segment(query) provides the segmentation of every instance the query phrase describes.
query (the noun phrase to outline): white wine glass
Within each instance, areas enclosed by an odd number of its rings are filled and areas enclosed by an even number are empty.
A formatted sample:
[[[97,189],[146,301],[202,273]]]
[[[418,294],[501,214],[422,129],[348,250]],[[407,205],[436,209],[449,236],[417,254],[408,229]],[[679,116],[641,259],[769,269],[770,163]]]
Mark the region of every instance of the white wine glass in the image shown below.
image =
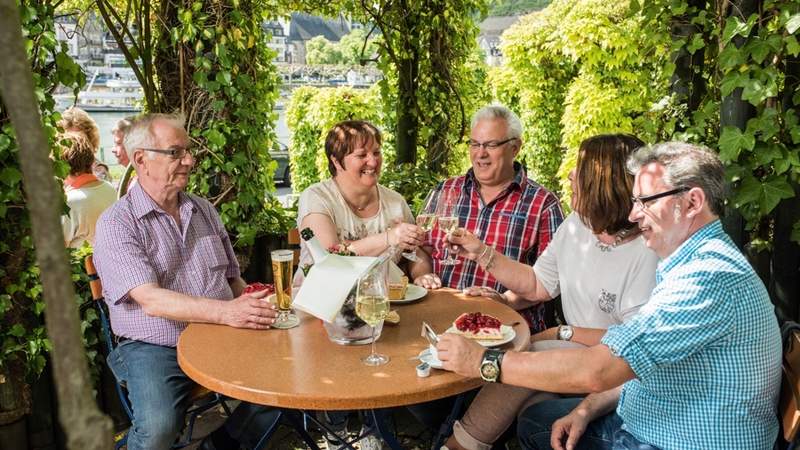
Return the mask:
[[[459,193],[453,188],[451,188],[440,192],[436,207],[436,221],[440,230],[445,233],[448,237],[459,228],[459,219],[457,215],[457,205],[459,197]],[[453,258],[449,245],[445,242],[444,247],[445,259],[439,261],[441,265],[457,265],[461,263],[460,260]]]
[[[357,285],[356,308],[356,315],[372,327],[371,354],[361,359],[366,365],[375,366],[386,364],[390,358],[386,355],[379,354],[376,350],[376,328],[385,318],[390,308],[388,296],[387,275],[387,265],[384,263],[372,269],[359,280]]]
[[[430,232],[434,225],[436,218],[435,211],[432,211],[432,205],[435,198],[435,191],[430,190],[419,209],[415,221],[417,226],[421,228],[426,233]],[[415,251],[407,252],[403,252],[402,256],[411,261],[417,262],[419,259],[416,255],[416,248]]]

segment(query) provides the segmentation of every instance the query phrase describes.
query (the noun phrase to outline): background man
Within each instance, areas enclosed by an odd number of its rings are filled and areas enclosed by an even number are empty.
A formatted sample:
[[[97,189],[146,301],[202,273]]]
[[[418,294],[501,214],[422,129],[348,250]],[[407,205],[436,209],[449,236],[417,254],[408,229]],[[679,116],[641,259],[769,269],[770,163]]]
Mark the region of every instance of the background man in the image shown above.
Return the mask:
[[[500,105],[490,105],[479,110],[472,118],[469,145],[469,153],[472,166],[465,175],[449,179],[437,186],[437,193],[454,192],[458,195],[454,215],[459,216],[459,223],[481,240],[512,259],[532,265],[548,244],[564,217],[557,197],[527,177],[525,169],[515,159],[521,147],[522,126],[518,117],[510,109]],[[545,329],[543,306],[536,306],[501,285],[475,262],[462,260],[458,265],[441,265],[446,243],[444,233],[435,228],[424,248],[432,260],[432,265],[426,262],[414,265],[411,271],[416,283],[430,289],[442,286],[460,289],[483,285],[483,289],[471,289],[469,293],[492,296],[518,310],[526,318],[533,333]],[[438,205],[434,202],[432,210]]]
[[[601,344],[590,348],[541,352],[507,352],[487,350],[456,335],[443,335],[437,350],[445,368],[465,375],[552,392],[596,392],[585,399],[558,399],[535,405],[524,412],[519,421],[519,436],[524,448],[571,448],[592,443],[598,448],[677,449],[721,448],[756,449],[772,448],[778,429],[775,408],[780,383],[781,361],[781,340],[773,308],[763,283],[723,230],[719,219],[724,203],[724,170],[717,156],[706,149],[683,143],[668,143],[638,150],[629,160],[629,168],[635,175],[633,206],[629,219],[638,223],[647,246],[662,258],[657,271],[657,284],[648,303],[628,322],[610,327]],[[525,285],[511,287],[524,293]]]
[[[139,175],[139,182],[123,197],[103,214],[98,224],[95,248],[95,261],[109,308],[112,327],[119,340],[118,347],[108,356],[108,363],[117,378],[126,383],[134,415],[133,423],[128,436],[128,450],[169,449],[182,428],[189,393],[194,384],[178,367],[175,348],[179,334],[191,322],[216,323],[245,328],[266,329],[275,321],[276,309],[264,298],[266,291],[242,295],[245,285],[227,233],[218,214],[208,201],[184,192],[194,161],[190,150],[190,141],[180,117],[152,114],[136,120],[126,134],[125,148]]]

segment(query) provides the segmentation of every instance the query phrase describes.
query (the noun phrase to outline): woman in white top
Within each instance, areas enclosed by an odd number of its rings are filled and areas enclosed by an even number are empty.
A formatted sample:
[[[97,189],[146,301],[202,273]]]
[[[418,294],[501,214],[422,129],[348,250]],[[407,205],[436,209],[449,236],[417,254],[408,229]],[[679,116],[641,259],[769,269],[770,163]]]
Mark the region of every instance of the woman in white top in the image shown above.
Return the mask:
[[[86,240],[93,245],[96,223],[103,211],[116,201],[116,191],[110,183],[98,179],[92,172],[92,166],[95,160],[94,151],[90,140],[82,132],[74,131],[69,131],[59,136],[59,140],[70,144],[62,146],[62,158],[70,165],[70,172],[64,183],[66,202],[69,207],[69,214],[62,216],[62,229],[66,247],[80,248]]]
[[[315,184],[304,190],[299,199],[297,223],[299,229],[311,228],[323,247],[328,248],[340,245],[359,255],[376,256],[392,245],[404,250],[414,251],[423,242],[424,232],[416,226],[410,209],[399,193],[378,184],[382,166],[381,135],[378,129],[368,122],[352,120],[339,123],[329,131],[324,146],[331,178]],[[314,262],[304,242],[301,246],[299,269]],[[302,281],[303,270],[298,270],[295,277],[295,285]]]
[[[560,295],[567,325],[546,330],[533,336],[530,350],[539,351],[566,346],[590,346],[598,344],[609,325],[622,323],[634,315],[648,299],[655,284],[655,274],[658,258],[638,237],[641,231],[627,219],[631,206],[633,177],[627,172],[625,164],[629,155],[645,143],[630,135],[601,135],[584,140],[580,146],[576,168],[570,175],[573,213],[566,218],[533,268],[506,258],[481,242],[467,231],[450,239],[462,256],[476,261],[510,289],[533,301],[548,301]],[[489,384],[482,389],[461,421],[455,423],[453,435],[446,444],[449,449],[488,449],[524,408],[547,397],[530,390],[501,384]],[[477,287],[467,290],[473,295],[487,295],[504,302],[502,295]]]

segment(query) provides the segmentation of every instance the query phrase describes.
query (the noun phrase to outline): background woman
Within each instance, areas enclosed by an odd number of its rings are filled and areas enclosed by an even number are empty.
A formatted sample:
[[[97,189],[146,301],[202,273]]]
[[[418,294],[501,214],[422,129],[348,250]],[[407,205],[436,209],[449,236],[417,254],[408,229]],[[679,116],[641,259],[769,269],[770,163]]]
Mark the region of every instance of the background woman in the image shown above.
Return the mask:
[[[67,204],[70,208],[69,215],[62,216],[62,227],[66,246],[76,248],[82,247],[84,240],[93,243],[96,223],[103,211],[116,201],[116,190],[107,182],[98,179],[92,172],[92,167],[95,160],[95,153],[93,145],[82,132],[71,131],[63,134],[60,138],[63,144],[62,151],[62,158],[70,165],[70,172],[64,183]]]
[[[573,193],[571,204],[573,211],[559,228],[550,244],[536,262],[533,268],[508,259],[466,231],[450,240],[464,257],[476,261],[508,288],[531,300],[548,301],[561,294],[566,326],[552,328],[532,336],[531,351],[539,351],[566,346],[597,345],[610,325],[621,323],[634,315],[647,300],[655,284],[655,273],[658,257],[638,237],[639,229],[627,219],[631,206],[633,177],[627,172],[625,164],[629,155],[645,143],[634,136],[617,134],[591,137],[581,142],[576,169],[569,175]],[[489,384],[483,388],[461,420],[454,425],[454,433],[446,444],[449,449],[489,449],[523,409],[544,397],[528,389],[499,384]],[[473,287],[467,291],[473,295],[487,295],[504,302],[503,296],[485,288]]]

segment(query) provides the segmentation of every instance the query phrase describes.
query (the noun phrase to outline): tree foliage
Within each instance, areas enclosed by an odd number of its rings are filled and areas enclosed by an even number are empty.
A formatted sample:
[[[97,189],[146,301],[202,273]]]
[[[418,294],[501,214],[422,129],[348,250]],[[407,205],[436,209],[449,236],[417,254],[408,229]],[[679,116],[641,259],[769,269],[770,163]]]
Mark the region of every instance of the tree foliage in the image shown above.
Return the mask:
[[[502,48],[507,64],[494,72],[490,78],[497,96],[510,104],[520,115],[525,129],[522,155],[535,179],[554,190],[560,178],[566,198],[567,192],[566,174],[574,167],[577,148],[582,139],[596,134],[618,132],[633,133],[652,142],[660,131],[649,124],[660,114],[652,106],[667,94],[669,73],[668,56],[669,35],[664,32],[666,25],[655,23],[647,34],[641,32],[644,20],[628,2],[606,2],[599,0],[568,1],[558,0],[545,9],[525,17],[504,34]]]
[[[125,11],[113,12],[111,0],[98,0],[98,6],[110,29],[120,29],[114,36],[144,88],[153,90],[146,98],[148,110],[154,112],[182,111],[187,119],[187,129],[200,150],[195,155],[196,163],[189,189],[211,201],[217,206],[227,230],[232,234],[236,248],[246,249],[256,236],[270,232],[283,234],[291,224],[279,203],[272,196],[274,163],[269,156],[269,150],[277,145],[274,128],[278,80],[277,71],[272,61],[275,53],[269,49],[261,27],[261,22],[274,13],[274,3],[255,0],[235,0],[211,3],[198,1],[175,4],[167,1],[152,5],[148,2],[128,2]],[[125,36],[134,36],[133,29],[142,30],[133,39],[125,40]],[[152,15],[156,15],[155,20],[144,20]]]
[[[366,62],[371,59],[378,49],[374,37],[368,38],[366,29],[360,28],[354,28],[338,42],[333,42],[329,41],[323,36],[317,36],[308,41],[306,45],[306,63],[312,65],[344,65],[355,66],[362,64],[362,59]]]

